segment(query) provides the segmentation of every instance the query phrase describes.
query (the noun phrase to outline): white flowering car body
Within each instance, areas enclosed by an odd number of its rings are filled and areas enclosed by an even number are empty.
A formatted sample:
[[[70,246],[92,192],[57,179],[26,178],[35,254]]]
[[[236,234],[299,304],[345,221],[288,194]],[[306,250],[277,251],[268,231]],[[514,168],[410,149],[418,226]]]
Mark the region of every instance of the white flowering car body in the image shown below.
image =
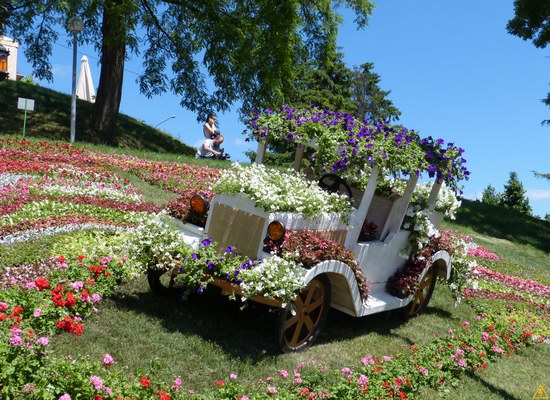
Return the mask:
[[[216,195],[206,207],[207,215],[205,226],[201,227],[188,223],[182,225],[180,229],[186,243],[196,247],[206,237],[210,237],[219,247],[220,253],[228,246],[235,246],[238,252],[253,259],[265,259],[273,256],[264,251],[264,240],[269,237],[268,231],[271,224],[278,224],[286,230],[312,232],[323,238],[334,240],[353,252],[356,261],[369,282],[370,289],[368,298],[362,298],[355,275],[351,267],[340,261],[328,260],[320,263],[309,269],[302,268],[304,289],[291,304],[285,305],[266,299],[265,303],[274,306],[285,306],[279,325],[279,341],[283,351],[297,351],[307,347],[315,340],[324,321],[329,307],[335,308],[350,315],[358,317],[404,307],[411,317],[421,311],[430,299],[437,276],[450,277],[450,257],[445,251],[434,254],[419,278],[421,287],[416,293],[405,298],[397,298],[386,291],[386,285],[390,277],[406,264],[408,257],[409,239],[414,229],[433,230],[428,213],[423,219],[421,228],[402,229],[403,221],[407,212],[412,213],[408,208],[418,177],[413,175],[407,182],[404,195],[388,203],[374,195],[379,171],[377,167],[373,168],[366,188],[360,196],[359,206],[347,214],[322,211],[315,216],[306,216],[300,212],[276,211],[271,209],[271,205],[280,201],[280,195],[269,198],[269,191],[260,193],[262,187],[270,185],[266,180],[258,187],[257,182],[263,179],[250,175],[250,171],[237,168],[223,189],[234,193]],[[359,242],[360,230],[366,218],[377,222],[380,232],[376,240]],[[243,289],[217,281],[213,282],[221,287],[224,294],[243,294]],[[429,194],[428,203],[435,207],[441,184],[435,183]],[[239,175],[246,181],[245,189],[235,183]],[[260,294],[266,281],[261,281],[254,290]],[[263,169],[258,166],[258,174],[264,174]]]

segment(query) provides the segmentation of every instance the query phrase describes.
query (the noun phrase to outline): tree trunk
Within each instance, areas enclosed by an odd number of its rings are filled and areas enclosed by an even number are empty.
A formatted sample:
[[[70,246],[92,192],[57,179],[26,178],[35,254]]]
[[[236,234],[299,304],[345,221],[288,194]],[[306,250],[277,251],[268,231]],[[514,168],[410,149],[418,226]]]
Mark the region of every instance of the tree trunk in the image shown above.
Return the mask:
[[[96,99],[93,110],[91,128],[101,140],[107,143],[117,145],[117,134],[116,125],[121,101],[125,56],[126,47],[125,38],[126,34],[124,16],[116,9],[121,0],[107,0],[104,10],[102,29],[101,70],[99,84]]]

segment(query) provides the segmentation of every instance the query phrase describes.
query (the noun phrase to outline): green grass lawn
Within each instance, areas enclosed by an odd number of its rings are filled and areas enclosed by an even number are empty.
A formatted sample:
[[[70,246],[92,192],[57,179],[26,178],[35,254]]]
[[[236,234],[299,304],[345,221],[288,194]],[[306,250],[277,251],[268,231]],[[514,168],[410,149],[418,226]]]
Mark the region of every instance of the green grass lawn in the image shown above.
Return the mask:
[[[306,363],[306,369],[336,370],[358,366],[360,357],[369,354],[380,356],[406,352],[412,344],[426,345],[433,341],[436,335],[444,335],[449,327],[455,329],[463,322],[475,320],[475,311],[464,302],[455,308],[451,293],[444,284],[438,284],[429,308],[425,313],[409,321],[403,321],[398,312],[383,313],[363,318],[355,318],[331,309],[325,327],[315,345],[305,352],[294,354],[280,354],[275,339],[275,314],[265,307],[253,305],[241,311],[241,304],[219,295],[216,289],[209,290],[205,295],[192,295],[185,303],[174,297],[159,297],[151,294],[144,276],[123,285],[116,296],[102,303],[100,313],[86,322],[84,335],[61,334],[52,339],[52,351],[61,356],[86,357],[99,360],[109,352],[120,366],[126,366],[132,371],[146,371],[152,364],[160,370],[161,377],[167,381],[178,375],[182,377],[184,389],[211,390],[214,380],[226,378],[231,372],[237,373],[240,379],[252,387],[261,379],[276,375],[281,368],[291,372],[297,364]],[[465,201],[456,221],[446,221],[444,227],[458,230],[473,237],[475,241],[507,260],[498,264],[502,272],[550,284],[550,223],[518,215],[507,210],[491,208],[477,202]],[[419,398],[439,396],[452,399],[531,399],[540,383],[549,391],[550,351],[548,345],[540,345],[521,351],[490,366],[487,371],[463,376],[458,388],[449,387],[445,393],[425,389],[420,392]],[[0,265],[18,264],[56,255],[49,253],[53,238],[46,238],[37,242],[5,247],[0,255]],[[142,191],[146,200],[162,205],[173,199],[175,195],[144,182],[129,173],[121,173]],[[149,159],[187,162],[196,161],[177,154],[161,154],[138,149],[129,154]],[[85,145],[94,151],[129,152],[100,145]],[[212,166],[228,166],[227,162],[207,162]]]
[[[406,351],[411,344],[429,344],[437,334],[444,334],[450,326],[456,327],[465,320],[473,320],[476,314],[466,303],[455,309],[449,290],[443,285],[439,285],[434,296],[432,306],[425,314],[407,322],[403,321],[398,312],[384,313],[362,318],[355,318],[334,310],[330,312],[326,325],[316,344],[305,352],[293,354],[280,354],[275,339],[275,314],[265,307],[256,306],[240,311],[240,304],[221,296],[214,290],[204,295],[193,295],[185,303],[176,298],[159,298],[151,293],[144,278],[139,279],[124,286],[119,295],[103,304],[100,314],[87,323],[85,333],[80,337],[62,335],[55,339],[54,351],[60,355],[87,356],[98,359],[108,352],[122,365],[127,365],[131,369],[146,370],[153,359],[161,366],[166,381],[179,374],[191,389],[211,388],[214,380],[227,377],[233,371],[252,386],[260,379],[276,374],[281,369],[292,371],[297,364],[304,363],[310,368],[336,370],[346,367],[353,368],[358,365],[360,357],[367,354],[392,355]]]
[[[56,91],[20,81],[5,80],[0,82],[0,134],[21,135],[23,126],[24,112],[17,109],[17,97],[35,99],[35,111],[27,113],[26,136],[68,141],[70,134],[70,96]],[[154,128],[135,118],[120,113],[117,124],[119,136],[119,146],[125,148],[190,155],[194,155],[196,150],[160,130]],[[89,127],[94,104],[77,99],[76,142],[99,143],[98,139]]]

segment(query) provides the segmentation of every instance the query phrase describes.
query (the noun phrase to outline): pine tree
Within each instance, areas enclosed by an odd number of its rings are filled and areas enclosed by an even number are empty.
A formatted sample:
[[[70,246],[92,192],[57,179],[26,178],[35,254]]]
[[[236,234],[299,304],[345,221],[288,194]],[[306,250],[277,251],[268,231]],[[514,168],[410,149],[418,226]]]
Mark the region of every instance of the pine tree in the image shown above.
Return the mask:
[[[504,192],[500,200],[500,204],[506,207],[517,211],[527,215],[532,215],[532,209],[529,203],[529,200],[525,196],[526,191],[518,177],[517,172],[510,172],[509,179],[507,183],[504,187]]]
[[[493,205],[499,205],[501,200],[502,195],[499,193],[497,193],[495,188],[490,184],[485,188],[485,189],[482,194],[482,202],[486,204]]]

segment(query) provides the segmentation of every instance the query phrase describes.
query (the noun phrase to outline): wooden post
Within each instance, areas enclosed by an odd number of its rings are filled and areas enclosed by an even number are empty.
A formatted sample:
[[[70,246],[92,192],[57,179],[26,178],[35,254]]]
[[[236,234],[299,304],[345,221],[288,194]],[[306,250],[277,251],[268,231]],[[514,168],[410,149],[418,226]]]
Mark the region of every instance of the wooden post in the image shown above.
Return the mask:
[[[257,152],[255,162],[257,164],[262,164],[265,154],[267,145],[265,141],[259,141],[258,144]]]
[[[420,177],[414,174],[409,177],[404,195],[400,198],[395,200],[380,235],[380,240],[384,240],[387,235],[391,232],[398,232],[400,229],[415,188],[417,182]]]
[[[305,147],[305,145],[301,143],[298,143],[296,149],[295,157],[293,165],[293,169],[296,171],[300,171],[300,166],[303,158]]]
[[[347,233],[345,241],[345,247],[351,250],[353,250],[358,240],[361,231],[362,225],[367,215],[368,210],[375,193],[379,173],[379,169],[376,165],[372,170],[359,207],[351,222],[353,225],[352,229]]]
[[[436,179],[431,189],[428,200],[428,209],[430,210],[434,210],[440,190],[442,186],[443,181],[442,180],[438,180]]]

